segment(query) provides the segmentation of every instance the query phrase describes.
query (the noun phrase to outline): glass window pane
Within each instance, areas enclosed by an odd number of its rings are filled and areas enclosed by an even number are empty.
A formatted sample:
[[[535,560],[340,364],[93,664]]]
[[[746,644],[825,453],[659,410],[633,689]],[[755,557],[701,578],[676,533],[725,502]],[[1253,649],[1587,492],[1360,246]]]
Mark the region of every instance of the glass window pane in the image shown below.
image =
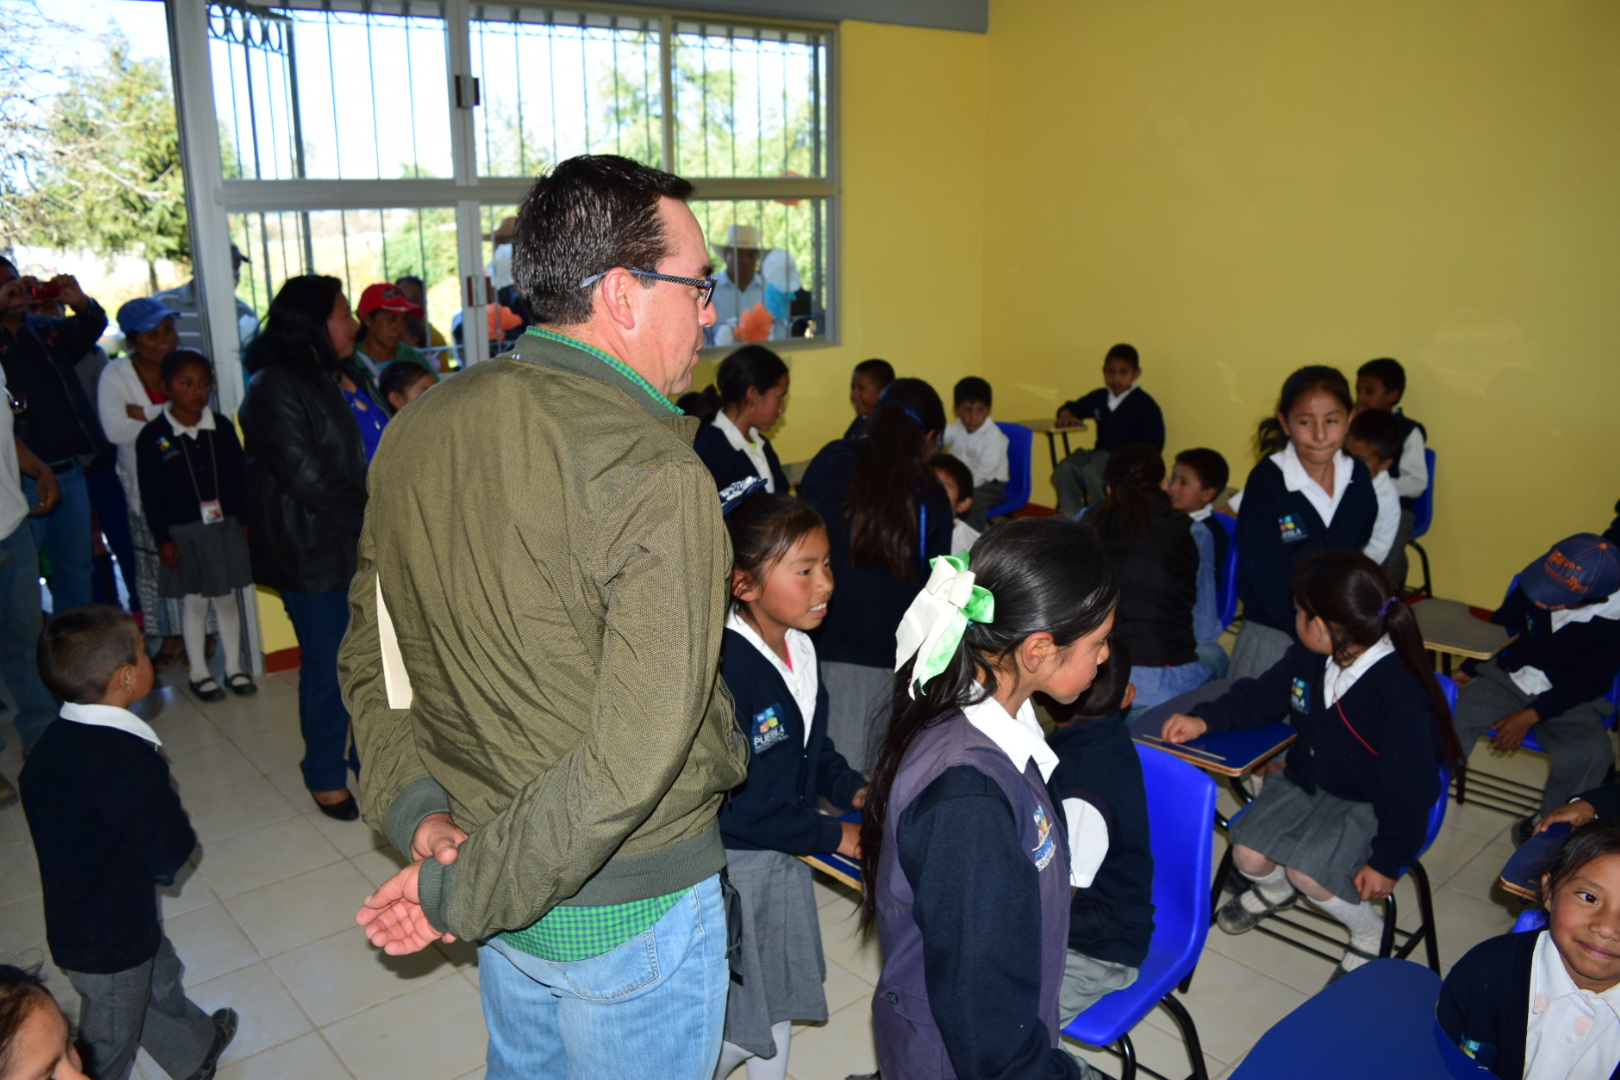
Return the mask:
[[[660,70],[660,21],[639,17],[529,9],[501,9],[499,19],[477,7],[470,25],[473,72],[481,81],[482,106],[478,109],[476,144],[480,176],[535,176],[560,160],[584,153],[613,153],[661,167],[663,110]]]
[[[281,8],[244,10],[217,3],[209,7],[209,35],[224,175],[228,179],[449,177],[451,170],[444,19],[415,14],[365,13]]]
[[[813,32],[677,22],[673,39],[673,82],[676,124],[675,172],[692,177],[821,177],[825,175],[826,89],[826,43],[823,35]]]
[[[826,199],[695,201],[691,205],[710,244],[721,281],[714,294],[718,322],[707,334],[708,345],[724,346],[751,341],[827,336],[828,229]]]

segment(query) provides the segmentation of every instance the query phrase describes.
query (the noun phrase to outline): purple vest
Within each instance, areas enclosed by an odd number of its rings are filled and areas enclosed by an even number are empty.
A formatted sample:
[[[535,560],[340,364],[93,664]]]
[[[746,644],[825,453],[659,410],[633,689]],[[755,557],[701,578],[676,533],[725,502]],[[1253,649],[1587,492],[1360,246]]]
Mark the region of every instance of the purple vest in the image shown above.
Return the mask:
[[[884,962],[873,1000],[875,1041],[883,1080],[955,1080],[956,1075],[934,1020],[925,985],[923,939],[912,914],[914,895],[899,862],[896,828],[902,814],[924,789],[950,767],[970,766],[997,782],[1011,805],[1022,846],[1038,870],[1042,925],[1040,1016],[1057,1048],[1060,1040],[1058,999],[1063,973],[1070,918],[1069,854],[1066,832],[1033,760],[1021,774],[1001,749],[960,713],[924,731],[907,751],[896,777],[890,797],[877,888],[877,926]],[[963,866],[962,874],[973,874],[973,867]]]

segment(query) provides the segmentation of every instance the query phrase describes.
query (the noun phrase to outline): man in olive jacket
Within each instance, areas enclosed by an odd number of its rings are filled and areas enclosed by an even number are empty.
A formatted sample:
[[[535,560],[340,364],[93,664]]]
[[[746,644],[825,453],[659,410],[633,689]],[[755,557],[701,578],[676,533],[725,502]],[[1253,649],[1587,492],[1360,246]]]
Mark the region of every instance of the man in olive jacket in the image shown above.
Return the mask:
[[[725,859],[714,818],[723,795],[745,778],[747,755],[717,666],[732,555],[711,476],[690,447],[697,425],[669,401],[688,387],[705,327],[713,323],[711,269],[685,181],[620,157],[571,158],[534,185],[517,216],[513,266],[519,291],[538,321],[509,353],[434,387],[390,422],[368,478],[370,494],[339,669],[359,745],[364,815],[415,861],[365,902],[360,918],[373,942],[398,955],[447,935],[480,940],[480,978],[489,1030],[489,1080],[543,1076],[656,1076],[708,1080],[718,1058],[727,992],[726,925],[718,878]]]

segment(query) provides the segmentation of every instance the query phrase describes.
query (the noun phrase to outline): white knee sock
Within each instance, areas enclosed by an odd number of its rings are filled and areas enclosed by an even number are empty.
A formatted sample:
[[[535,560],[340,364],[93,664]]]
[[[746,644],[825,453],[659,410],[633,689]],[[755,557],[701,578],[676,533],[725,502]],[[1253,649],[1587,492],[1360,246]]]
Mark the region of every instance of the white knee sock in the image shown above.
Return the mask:
[[[1329,915],[1346,926],[1351,932],[1350,945],[1367,953],[1377,954],[1381,945],[1384,923],[1382,912],[1371,903],[1365,901],[1351,902],[1334,896],[1324,901],[1312,901]],[[1347,952],[1342,962],[1346,970],[1352,970],[1366,962],[1362,957]]]
[[[1265,910],[1265,906],[1259,902],[1261,898],[1274,905],[1286,899],[1293,891],[1293,887],[1287,880],[1285,867],[1276,864],[1271,872],[1260,876],[1254,876],[1240,870],[1254,885],[1254,889],[1244,893],[1241,898],[1241,902],[1246,909],[1257,914]]]
[[[210,676],[205,649],[206,635],[205,628],[209,599],[199,594],[184,596],[181,602],[182,612],[182,635],[190,668],[190,680],[199,683]]]
[[[240,611],[236,595],[234,591],[221,596],[209,598],[213,606],[218,626],[220,649],[223,654],[226,679],[241,672],[241,628]]]
[[[724,1080],[737,1066],[746,1062],[746,1080],[786,1080],[788,1056],[791,1033],[791,1021],[784,1021],[772,1025],[771,1030],[777,1053],[771,1058],[761,1058],[728,1041],[723,1042],[714,1080]]]

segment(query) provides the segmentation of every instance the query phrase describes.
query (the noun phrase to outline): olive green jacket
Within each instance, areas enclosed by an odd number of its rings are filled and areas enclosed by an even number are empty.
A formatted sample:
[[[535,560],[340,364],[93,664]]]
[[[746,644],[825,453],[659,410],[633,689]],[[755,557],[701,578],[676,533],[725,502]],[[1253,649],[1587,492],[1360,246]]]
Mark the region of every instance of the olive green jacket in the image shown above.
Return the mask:
[[[696,884],[725,865],[715,820],[721,798],[746,777],[747,755],[718,666],[732,556],[711,475],[690,447],[697,427],[629,369],[595,350],[529,333],[512,352],[435,386],[389,423],[368,476],[370,494],[338,669],[359,749],[361,799],[366,818],[408,854],[414,828],[429,813],[446,809],[470,835],[451,866],[426,861],[419,881],[424,912],[434,926],[473,939],[529,926],[558,904],[605,905],[659,896]],[[404,674],[384,675],[385,631],[378,620],[379,584]]]

